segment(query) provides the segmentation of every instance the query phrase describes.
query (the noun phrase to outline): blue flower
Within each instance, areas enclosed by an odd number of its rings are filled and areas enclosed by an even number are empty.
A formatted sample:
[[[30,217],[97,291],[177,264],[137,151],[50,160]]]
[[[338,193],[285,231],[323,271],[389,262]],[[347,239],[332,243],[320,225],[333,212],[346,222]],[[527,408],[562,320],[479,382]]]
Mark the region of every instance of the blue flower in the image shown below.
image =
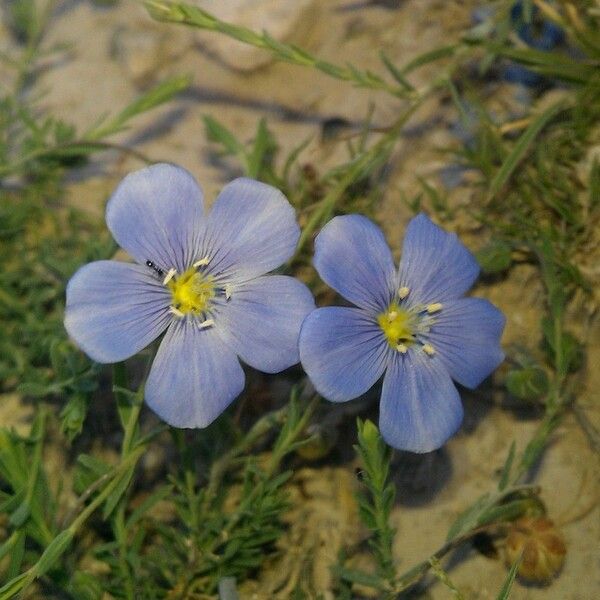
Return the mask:
[[[137,262],[99,261],[84,266],[75,273],[67,287],[65,326],[72,339],[96,362],[114,363],[131,357],[164,333],[145,386],[145,402],[164,420],[175,427],[205,427],[217,417],[243,389],[245,377],[238,358],[258,370],[274,374],[299,362],[298,339],[301,322],[314,307],[312,295],[304,285],[290,276],[264,276],[292,256],[300,234],[293,209],[280,191],[251,179],[236,179],[224,187],[208,215],[204,214],[201,188],[186,170],[169,164],[159,164],[126,175],[107,204],[106,222],[117,243]]]
[[[473,389],[498,366],[504,356],[499,344],[505,321],[501,312],[485,299],[463,297],[478,276],[479,268],[474,258],[456,236],[440,229],[423,213],[409,222],[404,242],[400,266],[397,272],[390,250],[380,229],[365,217],[354,215],[336,217],[324,227],[316,239],[314,264],[322,279],[356,307],[319,307],[304,320],[300,336],[300,357],[305,370],[319,392],[334,403],[348,401],[368,391],[384,373],[379,424],[384,439],[394,447],[415,452],[427,452],[438,448],[458,429],[463,417],[461,400],[452,380]]]

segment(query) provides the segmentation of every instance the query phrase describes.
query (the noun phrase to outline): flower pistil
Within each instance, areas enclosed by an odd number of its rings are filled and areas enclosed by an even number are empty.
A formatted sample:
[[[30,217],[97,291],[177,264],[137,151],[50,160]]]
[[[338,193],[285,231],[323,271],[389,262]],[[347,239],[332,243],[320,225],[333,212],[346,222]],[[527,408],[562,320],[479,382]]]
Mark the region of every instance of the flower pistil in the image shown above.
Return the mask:
[[[386,310],[378,315],[377,321],[391,347],[402,354],[406,354],[411,346],[418,344],[426,355],[435,356],[435,348],[426,340],[426,336],[435,320],[431,315],[437,314],[444,306],[438,302],[425,305],[405,306],[404,300],[408,297],[410,291],[408,287],[400,287],[397,293],[397,298],[392,301]]]
[[[170,313],[179,318],[183,318],[187,315],[198,316],[204,318],[198,324],[201,329],[213,326],[215,322],[210,316],[210,310],[218,297],[224,297],[226,302],[231,299],[233,286],[229,283],[219,286],[212,275],[205,271],[210,262],[209,257],[203,257],[180,275],[174,267],[165,272],[150,261],[145,262],[160,276],[164,276],[162,283],[168,288],[172,296],[172,303],[169,309]]]

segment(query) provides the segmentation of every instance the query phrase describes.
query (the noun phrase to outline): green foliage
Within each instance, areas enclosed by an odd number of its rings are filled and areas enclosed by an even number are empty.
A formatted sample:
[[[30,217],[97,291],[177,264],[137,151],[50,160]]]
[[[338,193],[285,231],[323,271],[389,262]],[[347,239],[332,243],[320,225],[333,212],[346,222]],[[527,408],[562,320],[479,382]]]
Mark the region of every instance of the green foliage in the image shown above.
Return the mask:
[[[496,600],[509,600],[513,586],[519,567],[521,563],[521,558],[513,564],[499,593]]]
[[[185,597],[215,593],[222,578],[233,577],[241,581],[262,564],[266,557],[275,551],[275,543],[285,529],[281,518],[288,506],[284,487],[291,475],[290,471],[280,471],[281,461],[302,442],[301,437],[314,405],[302,405],[294,391],[290,403],[280,412],[264,417],[234,446],[211,465],[209,479],[203,487],[198,487],[188,458],[196,454],[197,448],[184,447],[183,468],[171,476],[171,486],[159,489],[125,519],[123,528],[124,536],[125,560],[133,589],[143,590],[144,598],[163,598],[175,593]],[[114,555],[115,546],[110,544],[97,556],[111,568],[106,584],[113,594],[118,595],[125,585],[121,560]],[[241,453],[270,433],[275,426],[280,428],[273,442],[273,452],[266,458]],[[150,513],[158,502],[168,501],[173,511],[169,522],[157,522]],[[86,458],[85,462],[101,477],[106,468]],[[213,433],[210,428],[197,436],[199,444]]]
[[[507,390],[514,396],[523,400],[535,400],[545,395],[549,389],[549,383],[548,378],[544,370],[535,366],[531,366],[516,370],[511,370],[507,375],[505,383]]]
[[[20,392],[34,401],[34,417],[29,436],[0,429],[0,600],[28,593],[51,597],[99,600],[105,596],[129,599],[235,597],[235,586],[254,576],[276,555],[289,503],[288,486],[317,401],[294,386],[287,402],[256,420],[245,413],[224,416],[204,431],[183,433],[140,420],[144,384],[132,392],[127,372],[138,374],[138,364],[114,366],[112,397],[99,368],[69,343],[62,327],[65,283],[81,264],[113,255],[115,248],[102,223],[79,210],[65,207],[63,179],[99,151],[115,148],[148,161],[134,149],[114,145],[110,137],[134,125],[136,116],[167,102],[188,85],[189,78],[180,76],[164,81],[127,106],[79,131],[71,123],[45,113],[30,87],[43,57],[63,49],[41,47],[53,14],[54,1],[13,0],[4,12],[17,48],[0,56],[12,76],[0,96],[0,250],[4,259],[0,280],[0,383],[3,392]],[[303,49],[218,19],[197,7],[163,0],[146,0],[146,7],[159,19],[214,31],[268,51],[277,59],[318,71],[340,82],[389,94],[402,101],[395,120],[386,127],[374,126],[368,113],[363,129],[346,142],[347,158],[327,171],[301,160],[309,138],[284,157],[266,119],[260,119],[251,140],[243,140],[213,117],[204,117],[206,135],[220,155],[246,175],[280,187],[297,209],[302,229],[298,253],[288,266],[320,291],[307,268],[312,237],[333,215],[354,212],[375,216],[373,208],[385,179],[381,175],[406,124],[424,103],[445,94],[464,116],[467,93],[479,119],[472,142],[457,150],[457,158],[480,178],[469,187],[470,205],[460,205],[428,178],[420,178],[420,191],[409,203],[415,210],[428,206],[443,220],[458,219],[463,211],[478,222],[487,244],[476,255],[484,273],[509,275],[515,263],[535,264],[545,291],[546,304],[537,338],[544,343],[515,353],[505,384],[515,398],[537,401],[546,411],[534,435],[521,449],[513,442],[491,490],[466,501],[440,548],[400,574],[391,555],[395,532],[389,523],[396,491],[390,479],[390,452],[373,423],[359,420],[357,453],[362,464],[358,498],[359,516],[370,534],[366,549],[375,561],[373,573],[353,567],[351,554],[366,548],[345,548],[335,571],[340,599],[355,597],[353,586],[371,587],[382,598],[396,598],[431,570],[457,598],[460,594],[440,564],[443,557],[481,531],[501,532],[506,523],[528,513],[545,511],[536,486],[522,483],[547,447],[549,438],[578,394],[575,373],[585,362],[585,346],[567,327],[567,307],[574,294],[586,294],[592,288],[580,266],[600,217],[600,167],[597,160],[581,175],[600,122],[598,18],[577,6],[560,13],[554,4],[523,1],[522,20],[535,21],[534,5],[566,32],[570,49],[543,53],[515,42],[512,1],[498,1],[494,15],[468,32],[401,65],[381,51],[382,75],[323,60]],[[484,93],[477,97],[481,82],[470,77],[474,64],[483,75],[509,59],[543,75],[548,86],[559,80],[563,88],[550,103],[536,102],[518,123],[501,123]],[[99,398],[113,407],[115,436],[100,440],[84,425],[88,407]],[[140,465],[151,448],[165,453],[165,471],[152,478]],[[50,470],[47,455],[59,446],[69,478]],[[519,563],[509,572],[497,599],[508,599]],[[414,72],[426,66],[435,72],[424,87],[415,83]],[[297,586],[293,598],[306,596]]]
[[[512,265],[512,249],[511,245],[501,240],[494,240],[474,254],[484,274],[492,275],[504,272]]]
[[[316,69],[335,79],[351,82],[356,86],[383,90],[398,96],[405,96],[408,90],[406,82],[401,83],[399,88],[389,84],[378,75],[369,71],[363,71],[350,64],[343,66],[337,65],[321,59],[312,55],[300,47],[280,42],[271,37],[267,32],[258,34],[249,29],[219,20],[208,12],[194,5],[164,0],[145,0],[144,4],[152,16],[158,20],[183,24],[197,28],[212,31],[216,31],[250,45],[268,50],[279,60],[292,63],[297,65]],[[397,79],[397,74],[393,77]]]
[[[4,490],[0,492],[0,511],[8,516],[8,525],[13,532],[0,548],[0,556],[15,551],[15,547],[21,547],[28,538],[42,548],[52,539],[53,521],[55,515],[56,503],[44,472],[42,451],[46,433],[46,412],[42,409],[37,414],[28,437],[22,437],[12,432],[0,429],[0,475],[5,486]],[[24,558],[23,552],[18,552],[12,556],[15,563],[9,567],[8,572],[14,577],[19,571],[21,562]]]
[[[133,118],[170,100],[178,93],[187,88],[190,82],[189,78],[177,76],[164,81],[135,100],[112,118],[104,118],[97,124],[79,136],[74,126],[49,116],[40,121],[36,117],[36,107],[22,104],[20,100],[9,97],[2,100],[6,111],[7,127],[0,134],[0,176],[19,175],[40,180],[56,177],[64,167],[80,165],[85,162],[88,156],[99,151],[114,148],[129,152],[133,151],[104,140],[126,129]]]
[[[238,140],[233,133],[211,116],[203,116],[208,140],[221,144],[223,155],[235,156],[240,163],[245,175],[271,184],[280,186],[285,183],[275,174],[273,160],[278,149],[275,139],[268,129],[264,118],[259,121],[255,137],[249,147]]]
[[[369,543],[373,551],[377,566],[377,577],[346,569],[338,569],[337,574],[347,580],[361,583],[382,589],[384,581],[390,589],[394,584],[396,574],[392,551],[392,546],[395,530],[388,524],[395,497],[395,486],[388,481],[391,455],[391,450],[384,442],[376,426],[369,420],[364,421],[357,419],[358,443],[354,448],[360,459],[363,467],[360,472],[360,479],[364,489],[357,497],[360,517],[363,523],[372,533]]]

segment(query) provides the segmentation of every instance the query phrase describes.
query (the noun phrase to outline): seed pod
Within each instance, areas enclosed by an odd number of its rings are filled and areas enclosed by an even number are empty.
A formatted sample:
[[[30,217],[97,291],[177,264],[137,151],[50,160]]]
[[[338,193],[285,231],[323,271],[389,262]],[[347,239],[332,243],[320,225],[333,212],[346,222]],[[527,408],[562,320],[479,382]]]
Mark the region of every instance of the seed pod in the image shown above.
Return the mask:
[[[311,440],[297,448],[296,453],[305,460],[316,461],[328,455],[335,445],[338,435],[337,429],[332,426],[327,425],[311,424],[307,429],[307,433],[311,436]]]
[[[522,560],[518,572],[519,576],[527,580],[539,583],[546,583],[558,574],[562,567],[566,553],[566,548],[563,536],[551,520],[544,517],[525,517],[513,522],[505,543],[505,561],[508,566],[512,565],[522,553]]]

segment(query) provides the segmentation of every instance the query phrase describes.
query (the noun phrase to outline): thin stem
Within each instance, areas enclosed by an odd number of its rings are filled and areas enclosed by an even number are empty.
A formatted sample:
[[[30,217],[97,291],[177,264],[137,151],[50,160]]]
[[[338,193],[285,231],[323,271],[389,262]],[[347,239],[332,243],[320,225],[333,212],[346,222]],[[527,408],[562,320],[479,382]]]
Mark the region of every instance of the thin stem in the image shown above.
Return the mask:
[[[154,161],[138,150],[117,144],[99,141],[89,141],[84,138],[83,139],[53,146],[48,148],[39,148],[0,168],[0,177],[17,173],[30,162],[63,154],[69,154],[71,155],[81,148],[82,155],[88,147],[89,148],[111,150],[116,150],[130,155],[149,165]]]
[[[200,514],[207,512],[216,495],[218,489],[224,476],[232,462],[239,456],[245,452],[277,426],[284,423],[287,410],[287,405],[260,418],[252,427],[242,440],[218,459],[213,462],[210,473],[208,482],[205,490]]]
[[[312,55],[305,50],[273,39],[268,33],[256,33],[250,29],[220,20],[199,7],[183,3],[173,2],[169,0],[145,0],[144,4],[152,16],[157,20],[178,23],[206,30],[215,31],[252,46],[270,51],[276,59],[305,67],[314,68],[335,79],[350,82],[360,87],[384,91],[398,97],[411,97],[413,93],[404,86],[390,84],[378,75],[369,71],[364,71],[351,66],[342,66],[321,59]]]

